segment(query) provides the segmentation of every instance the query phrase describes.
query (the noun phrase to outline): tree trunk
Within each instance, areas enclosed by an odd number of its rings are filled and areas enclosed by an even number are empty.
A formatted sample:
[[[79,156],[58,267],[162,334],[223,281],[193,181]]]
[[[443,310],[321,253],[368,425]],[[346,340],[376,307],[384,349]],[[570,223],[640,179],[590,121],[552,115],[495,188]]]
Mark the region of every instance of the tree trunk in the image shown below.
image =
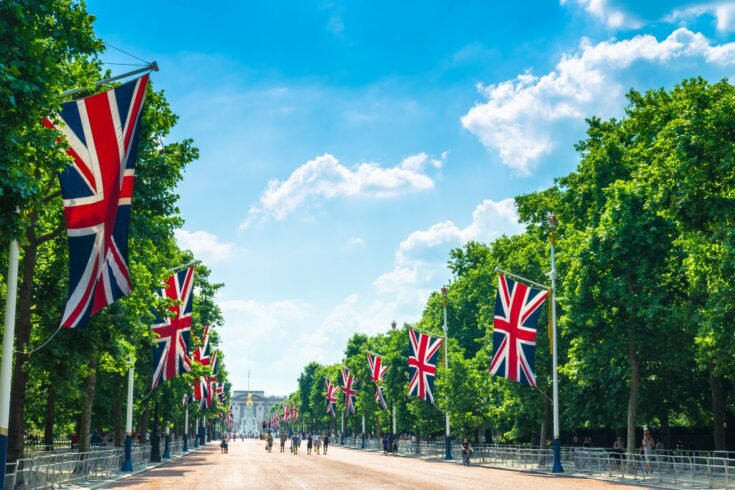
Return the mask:
[[[661,417],[661,439],[663,442],[666,449],[672,449],[671,432],[670,421],[668,408],[667,407]]]
[[[96,383],[97,371],[97,352],[92,352],[88,362],[89,373],[86,379],[86,387],[81,412],[81,418],[79,438],[79,452],[88,452],[90,449],[91,425],[92,408]]]
[[[543,449],[546,447],[546,443],[548,434],[548,423],[550,408],[549,399],[545,396],[543,396],[544,402],[544,410],[543,417],[540,430],[539,448]]]
[[[634,454],[636,449],[636,431],[637,409],[637,399],[638,395],[640,378],[639,367],[639,361],[633,341],[629,339],[629,358],[631,373],[627,428],[627,450],[628,454]]]
[[[114,434],[114,447],[122,447],[123,443],[123,422],[122,409],[121,390],[117,389],[116,396],[112,406],[113,412]]]
[[[25,352],[30,340],[32,324],[31,313],[34,271],[37,260],[37,247],[35,243],[35,233],[33,225],[26,231],[29,245],[23,246],[22,275],[22,280],[18,294],[15,335],[15,355],[14,368],[12,374],[8,440],[8,460],[12,461],[23,458],[24,450],[24,413],[26,397],[26,387],[28,380],[28,373],[26,369],[26,364],[28,357]]]
[[[150,417],[150,408],[147,402],[141,417],[140,432],[139,432],[141,439],[141,443],[145,444],[148,439],[148,428]]]
[[[714,446],[714,450],[726,450],[725,433],[725,413],[723,391],[721,381],[721,377],[715,374],[713,363],[709,363],[709,381],[712,399],[713,426]]]
[[[49,451],[53,450],[54,434],[55,401],[55,393],[52,385],[50,383],[47,388],[47,395],[45,416],[44,423],[44,440],[45,450]]]

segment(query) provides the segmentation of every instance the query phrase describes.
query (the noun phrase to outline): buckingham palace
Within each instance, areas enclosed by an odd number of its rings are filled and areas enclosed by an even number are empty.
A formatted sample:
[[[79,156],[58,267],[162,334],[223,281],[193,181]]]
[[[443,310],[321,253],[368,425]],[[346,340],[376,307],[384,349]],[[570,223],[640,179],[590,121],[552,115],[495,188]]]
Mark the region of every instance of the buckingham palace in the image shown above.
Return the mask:
[[[239,391],[237,390],[232,392],[232,401],[233,423],[235,430],[240,433],[247,434],[254,434],[261,431],[263,421],[269,420],[269,413],[272,406],[285,400],[285,397],[273,396],[265,396],[264,391]]]

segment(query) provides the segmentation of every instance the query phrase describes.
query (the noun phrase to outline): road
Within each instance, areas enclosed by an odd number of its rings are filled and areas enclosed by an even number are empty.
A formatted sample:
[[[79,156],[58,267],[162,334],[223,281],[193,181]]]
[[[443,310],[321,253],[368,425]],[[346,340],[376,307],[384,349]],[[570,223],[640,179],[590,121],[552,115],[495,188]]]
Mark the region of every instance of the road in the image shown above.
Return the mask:
[[[287,489],[317,489],[324,490],[357,488],[442,489],[476,489],[483,488],[523,490],[538,489],[562,490],[579,489],[641,489],[640,485],[632,486],[595,480],[476,467],[467,468],[457,464],[427,461],[335,447],[330,447],[328,456],[307,455],[304,449],[295,456],[288,452],[280,454],[276,445],[272,454],[267,454],[261,441],[248,440],[230,444],[229,454],[220,454],[220,449],[214,443],[191,455],[171,462],[152,470],[108,485],[103,488],[162,489],[237,489],[242,488]]]

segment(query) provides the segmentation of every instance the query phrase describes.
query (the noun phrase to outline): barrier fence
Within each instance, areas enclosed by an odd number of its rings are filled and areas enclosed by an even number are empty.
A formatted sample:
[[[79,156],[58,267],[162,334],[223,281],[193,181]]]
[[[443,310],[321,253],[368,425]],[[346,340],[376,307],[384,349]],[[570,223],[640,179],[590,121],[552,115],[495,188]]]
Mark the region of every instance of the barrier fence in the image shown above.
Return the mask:
[[[694,488],[712,488],[735,489],[735,454],[727,451],[699,451],[655,450],[647,455],[640,452],[628,454],[603,448],[582,448],[564,447],[561,452],[562,464],[566,472],[599,478],[623,481]],[[553,462],[553,449],[533,448],[525,446],[478,445],[473,447],[471,463],[486,466],[550,472]],[[444,459],[444,442],[412,442],[398,439],[396,455],[434,460]],[[382,451],[382,441],[374,438],[365,440],[365,450]],[[360,437],[345,437],[344,446],[361,450],[362,442]],[[451,451],[454,463],[462,463],[461,445],[454,442]],[[333,438],[338,446],[339,438]]]
[[[6,464],[5,489],[40,489],[53,488],[78,482],[100,479],[111,479],[119,473],[124,460],[124,450],[120,448],[112,448],[101,446],[84,453],[67,449],[66,452],[56,451],[38,455],[32,452],[30,457]],[[133,468],[138,469],[147,465],[150,459],[151,447],[147,445],[134,444],[131,450]],[[172,458],[183,454],[183,439],[170,441],[169,451]],[[164,450],[164,441],[161,440],[161,454]],[[189,443],[190,451],[194,449]]]

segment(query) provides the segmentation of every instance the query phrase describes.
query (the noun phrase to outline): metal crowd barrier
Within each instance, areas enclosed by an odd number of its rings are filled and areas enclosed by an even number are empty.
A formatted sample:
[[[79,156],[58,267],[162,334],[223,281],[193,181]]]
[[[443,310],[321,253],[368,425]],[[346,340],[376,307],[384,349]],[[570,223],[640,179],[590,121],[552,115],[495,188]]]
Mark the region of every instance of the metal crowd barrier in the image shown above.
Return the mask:
[[[109,478],[119,473],[124,459],[124,449],[99,447],[88,452],[82,453],[77,452],[49,453],[22,459],[6,465],[5,489],[37,489],[52,488],[84,480],[102,479]],[[135,444],[131,449],[133,466],[139,468],[149,463],[151,446]],[[183,439],[170,441],[169,450],[172,457],[183,454]],[[161,451],[164,449],[162,440]]]

